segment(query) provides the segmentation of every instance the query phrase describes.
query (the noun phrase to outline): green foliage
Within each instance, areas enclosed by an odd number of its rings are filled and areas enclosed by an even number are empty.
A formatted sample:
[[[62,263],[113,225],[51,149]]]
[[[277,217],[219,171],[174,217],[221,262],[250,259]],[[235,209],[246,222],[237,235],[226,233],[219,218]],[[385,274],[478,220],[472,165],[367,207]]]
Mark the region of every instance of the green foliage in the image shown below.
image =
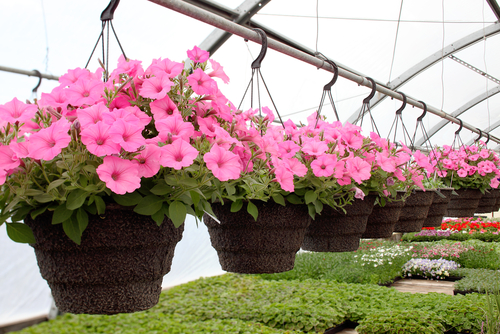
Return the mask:
[[[469,292],[474,292],[485,293],[486,291],[492,293],[496,291],[500,285],[500,272],[496,270],[464,268],[460,268],[450,273],[451,275],[455,276],[464,277],[455,283],[454,289],[458,291]]]
[[[445,329],[443,325],[442,326],[443,319],[432,312],[416,312],[408,310],[397,310],[393,311],[374,312],[359,322],[359,326],[356,327],[356,331],[361,334],[396,334],[400,333],[409,334],[441,334]]]
[[[416,236],[416,232],[411,233],[405,233],[402,238],[402,241],[409,242],[428,242],[445,240],[454,241],[478,240],[486,242],[500,242],[500,234],[494,234],[490,232],[480,233],[471,233],[473,234],[465,233],[454,233],[449,236]]]

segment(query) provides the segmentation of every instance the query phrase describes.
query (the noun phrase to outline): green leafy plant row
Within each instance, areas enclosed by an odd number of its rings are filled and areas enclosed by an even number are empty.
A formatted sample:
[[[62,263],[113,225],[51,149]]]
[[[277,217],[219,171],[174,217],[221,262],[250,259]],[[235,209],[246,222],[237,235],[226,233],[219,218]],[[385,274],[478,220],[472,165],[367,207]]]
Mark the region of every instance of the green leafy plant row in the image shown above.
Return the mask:
[[[455,276],[460,276],[463,278],[455,283],[454,288],[456,291],[485,293],[486,292],[493,293],[499,289],[500,285],[500,271],[496,270],[463,268],[460,268],[450,273]]]
[[[486,242],[500,242],[500,234],[494,234],[490,232],[480,233],[471,233],[473,234],[465,233],[453,233],[449,236],[415,236],[416,232],[411,233],[407,233],[402,236],[402,241],[411,242],[428,242],[444,240],[462,241],[469,240],[480,240]]]

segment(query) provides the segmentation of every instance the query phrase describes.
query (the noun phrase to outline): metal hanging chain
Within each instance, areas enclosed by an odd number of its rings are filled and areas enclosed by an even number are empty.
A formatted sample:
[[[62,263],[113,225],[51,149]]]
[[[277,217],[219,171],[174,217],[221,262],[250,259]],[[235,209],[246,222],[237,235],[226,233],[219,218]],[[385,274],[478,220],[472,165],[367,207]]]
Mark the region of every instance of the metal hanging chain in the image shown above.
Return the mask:
[[[370,102],[371,100],[374,96],[376,92],[376,85],[375,81],[371,78],[370,77],[366,77],[367,80],[371,82],[372,86],[372,89],[369,95],[364,99],[363,98],[363,103],[358,116],[354,123],[352,124],[357,125],[358,122],[360,122],[359,126],[362,127],[364,116],[367,112],[370,118],[372,128],[372,132],[376,132],[380,137],[380,133],[373,117],[370,107]]]
[[[389,141],[392,130],[394,127],[394,134],[393,141],[396,145],[400,145],[396,141],[396,139],[399,121],[401,125],[403,133],[403,139],[406,146],[408,146],[408,144],[407,140],[410,141],[410,147],[413,147],[414,145],[406,127],[402,118],[402,112],[406,106],[406,103],[407,99],[405,94],[401,92],[398,93],[401,94],[403,98],[403,103],[401,107],[396,111],[395,118],[392,124],[388,134],[387,138]]]
[[[340,121],[335,105],[331,91],[331,87],[335,84],[338,78],[338,66],[331,60],[326,57],[321,53],[317,51],[317,57],[329,63],[333,67],[334,71],[334,75],[330,82],[329,82],[324,86],[322,96],[318,108],[315,126],[316,129],[321,113],[324,104],[325,96],[328,95],[332,107],[337,121]]]
[[[87,68],[98,45],[100,40],[102,43],[102,49],[104,65],[105,73],[105,80],[106,82],[109,75],[108,69],[109,67],[109,35],[110,25],[117,42],[125,59],[128,59],[125,53],[117,35],[112,22],[114,15],[114,13],[119,4],[120,0],[111,0],[108,5],[101,14],[102,27],[97,41],[87,62],[84,68]],[[104,36],[104,31],[106,28],[106,39]],[[105,38],[106,40],[106,53],[105,50]]]
[[[263,77],[260,70],[261,64],[266,54],[267,50],[267,35],[262,29],[256,28],[252,30],[257,32],[261,37],[262,41],[262,47],[260,52],[257,58],[253,61],[251,65],[252,71],[252,75],[246,89],[244,94],[238,107],[239,110],[250,87],[251,93],[251,108],[253,108],[254,75],[256,79],[257,96],[259,111],[259,117],[262,117],[262,109],[260,96],[260,92],[259,77],[260,77],[273,106],[282,125],[285,129],[284,123],[278,111],[274,101],[271,95]]]

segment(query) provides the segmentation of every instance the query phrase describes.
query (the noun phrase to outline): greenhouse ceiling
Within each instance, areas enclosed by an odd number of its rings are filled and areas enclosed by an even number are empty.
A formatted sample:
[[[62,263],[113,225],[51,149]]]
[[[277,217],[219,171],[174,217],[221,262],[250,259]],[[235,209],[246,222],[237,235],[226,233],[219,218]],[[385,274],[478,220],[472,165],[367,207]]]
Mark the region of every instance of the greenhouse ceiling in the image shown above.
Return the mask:
[[[219,88],[238,107],[252,74],[251,64],[261,49],[257,33],[247,29],[258,27],[268,32],[269,46],[261,71],[279,114],[285,119],[290,118],[297,123],[304,122],[318,108],[325,84],[332,80],[331,66],[322,60],[320,54],[335,62],[340,69],[339,78],[331,89],[339,120],[355,122],[364,99],[371,92],[369,77],[375,80],[379,89],[370,103],[372,116],[381,135],[404,141],[405,137],[401,125],[395,132],[393,125],[397,111],[402,106],[401,95],[390,91],[403,92],[409,99],[400,119],[412,138],[418,117],[423,113],[419,101],[424,101],[430,110],[448,114],[455,122],[458,118],[466,125],[459,134],[464,143],[473,142],[479,135],[466,128],[488,131],[495,140],[500,137],[500,66],[496,56],[500,54],[500,25],[494,10],[500,11],[495,0],[423,0],[342,1],[324,0],[309,1],[289,0],[245,0],[195,1],[165,0],[143,1],[121,0],[111,21],[127,57],[140,60],[147,66],[152,60],[160,57],[180,61],[187,58],[186,51],[196,45],[210,50],[213,58],[221,64],[231,81]],[[28,71],[37,70],[45,74],[58,76],[73,68],[85,66],[101,30],[100,16],[108,2],[94,0],[78,1],[36,0],[22,1],[1,0],[0,25],[3,51],[0,55],[0,66]],[[0,71],[0,103],[6,103],[14,97],[32,99],[56,86],[58,82],[44,79],[36,94],[32,92],[39,79],[35,77]],[[427,112],[421,124],[430,136],[431,145],[451,145],[459,126],[431,112]],[[214,26],[228,25],[251,34],[246,39],[236,33],[225,40],[223,31],[214,31]],[[110,34],[110,67],[114,66],[121,52],[116,39]],[[334,112],[327,97],[321,113],[329,120],[335,120]],[[88,67],[93,71],[99,66],[97,58],[103,59],[99,46]],[[296,57],[274,49],[281,44],[292,50]],[[192,10],[182,14],[178,8],[188,6],[204,13],[199,15]],[[366,115],[362,124],[365,131],[372,131],[371,123]],[[262,105],[272,105],[269,97],[261,90]],[[416,145],[424,145],[420,127],[416,136]],[[250,99],[247,94],[241,108],[250,108]],[[491,140],[488,147],[499,148],[499,144]],[[191,17],[197,15],[204,17],[206,23]],[[386,98],[388,91],[396,99]]]

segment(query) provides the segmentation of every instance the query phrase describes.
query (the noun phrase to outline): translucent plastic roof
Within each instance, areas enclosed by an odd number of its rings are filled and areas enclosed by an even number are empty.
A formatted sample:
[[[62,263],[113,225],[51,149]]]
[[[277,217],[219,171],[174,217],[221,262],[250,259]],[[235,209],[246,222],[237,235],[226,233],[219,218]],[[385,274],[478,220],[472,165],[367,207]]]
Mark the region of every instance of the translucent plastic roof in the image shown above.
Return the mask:
[[[272,0],[261,8],[252,20],[314,51],[318,51],[339,64],[391,87],[404,81],[397,89],[414,99],[423,101],[428,105],[458,117],[465,122],[500,138],[500,91],[499,87],[500,71],[500,38],[497,18],[485,0],[414,0],[352,1],[330,0],[307,1],[299,0]],[[107,3],[99,0],[75,1],[16,1],[0,0],[2,8],[0,15],[1,66],[61,75],[69,68],[84,67],[97,40],[101,27],[100,15]],[[146,0],[122,0],[115,12],[113,24],[128,58],[142,60],[145,67],[155,58],[163,57],[178,61],[186,60],[186,50],[201,44],[215,28]],[[281,117],[303,122],[318,106],[324,86],[332,78],[332,74],[270,49],[260,68]],[[211,56],[222,65],[231,82],[219,88],[235,105],[239,104],[251,75],[251,63],[259,52],[261,45],[244,41],[243,37],[233,36]],[[332,92],[341,121],[353,120],[370,89],[339,77]],[[31,90],[39,79],[0,71],[0,103],[8,102],[14,97],[29,99],[35,97]],[[433,145],[451,144],[458,125],[450,123],[442,125],[442,118],[428,113],[423,123],[428,133],[437,132],[430,140]],[[387,98],[371,109],[381,135],[387,136],[401,101]],[[408,105],[402,112],[404,123],[412,136],[415,129],[416,119],[423,111]],[[120,52],[115,39],[110,40],[110,67],[115,64]],[[37,93],[48,92],[58,83],[44,79]],[[461,138],[466,144],[479,136],[463,128]],[[218,2],[229,8],[237,8],[245,0],[226,0]],[[97,58],[103,58],[99,49],[88,67],[93,70],[98,67]],[[325,104],[322,112],[331,120],[335,119],[332,108]],[[471,40],[477,41],[455,53],[447,51]],[[362,124],[366,131],[372,130],[366,118]],[[242,108],[250,107],[250,99],[246,97]],[[263,96],[262,103],[270,106],[270,101]],[[422,143],[419,132],[416,143]],[[415,68],[423,70],[414,75]],[[490,78],[476,71],[486,72]],[[373,101],[382,96],[378,92]],[[499,146],[491,142],[490,148]]]

